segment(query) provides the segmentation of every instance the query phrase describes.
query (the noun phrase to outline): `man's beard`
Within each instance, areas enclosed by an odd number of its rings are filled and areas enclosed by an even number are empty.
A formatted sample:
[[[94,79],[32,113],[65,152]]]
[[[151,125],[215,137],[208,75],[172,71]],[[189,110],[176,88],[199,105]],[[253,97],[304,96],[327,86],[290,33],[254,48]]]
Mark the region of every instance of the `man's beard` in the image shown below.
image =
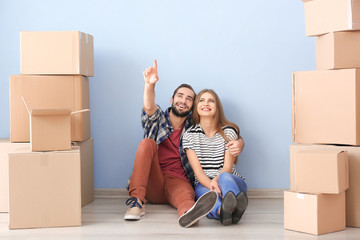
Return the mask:
[[[179,112],[176,108],[175,104],[173,103],[171,107],[171,111],[173,112],[175,116],[183,118],[184,117],[188,116],[191,111],[191,110],[183,112]]]

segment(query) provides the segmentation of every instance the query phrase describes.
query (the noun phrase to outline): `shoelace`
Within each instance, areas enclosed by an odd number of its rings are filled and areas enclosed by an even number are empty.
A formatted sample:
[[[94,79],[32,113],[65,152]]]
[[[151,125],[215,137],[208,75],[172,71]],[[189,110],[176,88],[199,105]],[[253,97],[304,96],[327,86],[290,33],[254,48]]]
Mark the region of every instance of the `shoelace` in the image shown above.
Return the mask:
[[[142,207],[138,202],[136,197],[132,197],[132,198],[127,199],[126,204],[127,205],[133,204],[131,205],[131,209],[133,207],[140,207],[138,208],[142,209]]]

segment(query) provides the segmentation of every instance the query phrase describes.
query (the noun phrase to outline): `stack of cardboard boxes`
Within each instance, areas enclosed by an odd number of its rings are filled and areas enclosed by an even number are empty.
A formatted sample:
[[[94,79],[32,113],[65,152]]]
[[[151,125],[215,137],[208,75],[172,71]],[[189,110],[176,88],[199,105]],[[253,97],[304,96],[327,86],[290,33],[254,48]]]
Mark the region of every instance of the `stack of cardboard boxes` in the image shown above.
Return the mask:
[[[21,75],[10,76],[10,141],[4,138],[0,142],[0,177],[1,181],[0,190],[0,211],[5,212],[9,211],[9,229],[48,227],[73,226],[81,225],[81,207],[93,201],[94,197],[94,167],[93,162],[94,141],[90,136],[90,121],[89,76],[93,76],[94,64],[93,36],[78,31],[65,31],[61,32],[20,32]]]
[[[360,227],[360,162],[360,109],[360,0],[304,0],[305,14],[306,36],[316,36],[316,71],[294,72],[292,76],[292,138],[294,143],[290,147],[290,190],[284,192],[284,228],[314,234],[322,234],[342,230],[347,226]]]

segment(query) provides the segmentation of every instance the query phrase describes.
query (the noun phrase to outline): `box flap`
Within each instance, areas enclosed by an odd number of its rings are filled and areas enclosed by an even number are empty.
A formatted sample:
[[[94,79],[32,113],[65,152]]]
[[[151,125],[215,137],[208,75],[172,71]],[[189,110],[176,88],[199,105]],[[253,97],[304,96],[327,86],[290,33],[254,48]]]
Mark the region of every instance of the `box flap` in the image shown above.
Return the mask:
[[[71,110],[69,109],[35,109],[31,110],[31,116],[48,115],[69,115],[71,114]]]

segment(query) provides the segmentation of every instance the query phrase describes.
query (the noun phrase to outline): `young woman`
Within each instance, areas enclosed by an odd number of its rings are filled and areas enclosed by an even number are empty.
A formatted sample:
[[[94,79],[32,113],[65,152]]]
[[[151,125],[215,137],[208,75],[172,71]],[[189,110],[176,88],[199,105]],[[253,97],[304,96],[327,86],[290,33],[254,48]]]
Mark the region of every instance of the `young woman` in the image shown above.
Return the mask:
[[[196,185],[195,190],[196,198],[200,197],[207,192],[211,190],[216,191],[219,195],[218,201],[212,211],[208,214],[208,218],[220,219],[223,225],[229,225],[238,223],[246,209],[248,202],[246,194],[247,188],[245,181],[237,172],[235,166],[237,159],[230,154],[226,146],[228,142],[239,138],[239,129],[237,125],[228,121],[225,117],[222,105],[218,96],[213,90],[207,89],[203,89],[196,97],[194,104],[192,119],[194,124],[183,136],[183,146],[196,177],[195,182]]]

